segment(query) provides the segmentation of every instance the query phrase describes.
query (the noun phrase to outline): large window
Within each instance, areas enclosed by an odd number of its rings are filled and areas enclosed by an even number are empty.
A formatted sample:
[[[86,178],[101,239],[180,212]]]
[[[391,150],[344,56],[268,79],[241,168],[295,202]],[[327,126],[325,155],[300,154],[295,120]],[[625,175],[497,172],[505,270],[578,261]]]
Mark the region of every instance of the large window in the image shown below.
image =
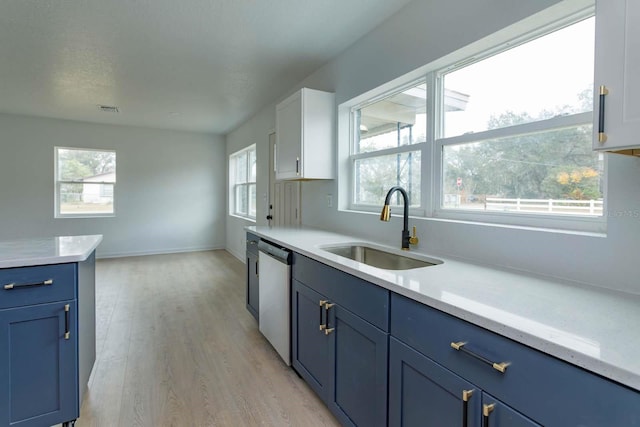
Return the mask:
[[[349,157],[350,179],[350,209],[378,211],[388,188],[401,184],[408,192],[413,213],[446,218],[529,225],[546,225],[571,228],[577,223],[602,222],[604,160],[602,155],[592,151],[592,130],[594,47],[594,17],[583,14],[573,19],[516,39],[484,52],[478,52],[467,58],[460,58],[452,65],[428,70],[422,79],[371,97],[350,107],[352,137]]]
[[[55,147],[55,217],[73,217],[110,216],[114,214],[114,197],[116,181],[116,153],[113,151],[86,149]]]
[[[250,219],[255,219],[256,215],[256,149],[254,144],[247,148],[239,151],[231,155],[229,159],[230,195],[230,214]]]
[[[442,158],[440,207],[444,209],[573,216],[603,216],[602,180],[603,164],[602,156],[592,151],[592,117],[594,46],[594,18],[589,18],[461,68],[441,71],[438,76],[438,83],[444,90],[464,93],[468,99],[465,107],[457,111],[443,110],[443,125],[436,146]]]

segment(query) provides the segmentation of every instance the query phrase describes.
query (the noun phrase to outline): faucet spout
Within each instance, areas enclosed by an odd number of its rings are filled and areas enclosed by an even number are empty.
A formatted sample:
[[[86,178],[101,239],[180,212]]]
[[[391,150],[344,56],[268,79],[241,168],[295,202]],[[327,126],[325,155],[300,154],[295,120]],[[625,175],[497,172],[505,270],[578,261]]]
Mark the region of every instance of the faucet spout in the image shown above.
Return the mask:
[[[417,244],[418,240],[415,236],[411,237],[409,233],[408,221],[409,211],[409,198],[405,190],[399,186],[393,186],[388,192],[385,198],[384,205],[380,217],[382,221],[390,221],[390,207],[389,205],[391,196],[397,191],[402,195],[404,204],[403,219],[402,242],[401,248],[404,250],[409,250],[409,244]],[[414,235],[415,233],[415,226],[414,228]]]

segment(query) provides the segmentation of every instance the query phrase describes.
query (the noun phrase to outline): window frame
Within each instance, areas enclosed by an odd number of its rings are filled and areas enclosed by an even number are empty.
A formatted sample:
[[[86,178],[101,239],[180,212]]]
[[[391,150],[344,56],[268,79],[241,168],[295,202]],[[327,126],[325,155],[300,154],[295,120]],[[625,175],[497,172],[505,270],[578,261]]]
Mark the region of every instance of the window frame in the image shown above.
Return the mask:
[[[251,151],[257,160],[256,144],[254,143],[229,155],[229,215],[251,221],[256,223],[257,209],[257,171],[256,169],[255,181],[251,181],[250,163]],[[238,158],[246,153],[246,175],[242,183],[236,181],[236,167]],[[246,186],[247,198],[247,214],[243,213],[238,210],[238,205],[237,190]],[[252,185],[256,190],[256,197],[252,205],[256,207],[256,215],[251,215],[251,211],[250,207],[252,206],[250,199]],[[256,166],[257,169],[257,161]]]
[[[117,153],[115,149],[102,149],[90,148],[72,147],[54,146],[54,218],[89,218],[112,217],[116,217],[116,193],[117,171]],[[59,150],[67,150],[97,152],[113,153],[116,158],[114,173],[116,177],[113,181],[102,181],[86,182],[78,181],[60,180],[58,174],[60,167]],[[82,213],[63,213],[60,211],[61,205],[61,187],[65,184],[100,185],[110,184],[113,188],[112,195],[112,212]]]
[[[392,96],[424,83],[427,88],[426,110],[425,119],[429,124],[428,117],[430,113],[429,102],[429,83],[426,75],[420,77],[412,79],[376,95],[349,107],[349,123],[350,128],[349,149],[349,209],[354,211],[377,212],[381,209],[381,206],[355,202],[356,190],[356,176],[355,168],[356,162],[360,160],[419,151],[421,156],[420,173],[420,185],[421,191],[420,204],[409,208],[410,214],[414,216],[425,216],[427,209],[427,201],[425,197],[425,186],[428,182],[425,178],[424,160],[427,155],[430,135],[428,130],[425,141],[372,151],[362,152],[356,152],[356,145],[358,141],[358,130],[357,121],[358,111]]]
[[[601,233],[606,231],[608,160],[604,155],[601,180],[603,207],[603,216],[560,215],[555,214],[495,212],[442,208],[444,193],[442,182],[444,147],[450,145],[483,141],[498,137],[506,137],[583,125],[593,125],[593,111],[563,116],[495,129],[444,138],[444,110],[442,106],[444,95],[443,76],[446,74],[578,23],[595,15],[595,6],[588,6],[564,16],[549,20],[534,28],[514,34],[512,29],[510,36],[496,37],[503,40],[479,48],[473,46],[454,53],[348,101],[339,106],[339,126],[348,125],[348,150],[341,149],[341,176],[347,178],[348,184],[340,183],[340,191],[346,190],[346,197],[341,197],[340,209],[361,212],[377,212],[382,207],[355,203],[355,161],[360,159],[421,149],[421,197],[420,208],[410,208],[410,216],[439,220],[446,220],[500,226],[557,230],[573,232]],[[421,82],[426,83],[427,91],[426,125],[427,133],[425,142],[366,153],[354,153],[358,137],[355,117],[358,110]],[[345,130],[339,130],[339,136],[343,141],[346,136]]]

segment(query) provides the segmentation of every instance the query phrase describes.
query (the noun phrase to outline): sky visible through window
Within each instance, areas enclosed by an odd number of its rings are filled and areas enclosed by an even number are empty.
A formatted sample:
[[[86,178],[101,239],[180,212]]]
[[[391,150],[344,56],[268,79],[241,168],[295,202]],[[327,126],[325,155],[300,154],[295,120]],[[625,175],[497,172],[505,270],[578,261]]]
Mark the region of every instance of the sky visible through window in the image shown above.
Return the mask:
[[[444,137],[488,130],[490,119],[509,111],[519,115],[527,114],[534,120],[544,111],[557,114],[590,111],[592,107],[592,98],[594,59],[594,28],[595,18],[591,17],[573,25],[445,75],[444,87],[469,96],[465,110],[446,112]]]

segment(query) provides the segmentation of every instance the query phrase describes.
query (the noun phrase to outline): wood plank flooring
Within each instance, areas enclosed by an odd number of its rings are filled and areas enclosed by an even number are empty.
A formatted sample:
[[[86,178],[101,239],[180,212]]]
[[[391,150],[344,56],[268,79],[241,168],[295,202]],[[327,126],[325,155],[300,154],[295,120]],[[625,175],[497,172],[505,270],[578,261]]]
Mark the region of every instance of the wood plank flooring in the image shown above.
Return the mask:
[[[225,251],[201,252],[98,260],[96,269],[97,359],[77,426],[153,426],[336,426],[340,425],[325,406],[291,368],[287,367],[258,330],[257,323],[245,308],[245,289],[244,264]]]

